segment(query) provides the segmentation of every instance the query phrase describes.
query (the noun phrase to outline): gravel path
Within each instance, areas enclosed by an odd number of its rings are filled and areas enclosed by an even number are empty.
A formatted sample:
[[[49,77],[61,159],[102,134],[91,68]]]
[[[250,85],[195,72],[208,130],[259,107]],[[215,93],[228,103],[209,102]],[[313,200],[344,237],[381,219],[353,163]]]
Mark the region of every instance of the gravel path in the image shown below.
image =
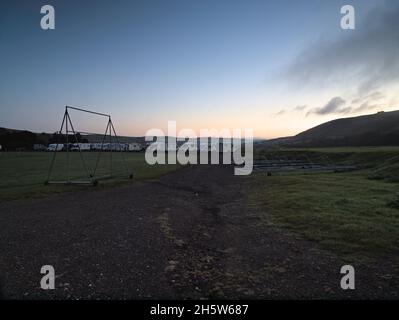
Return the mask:
[[[248,205],[246,198],[249,180],[244,177],[235,177],[230,166],[205,166],[199,165],[185,168],[156,180],[115,188],[55,195],[47,198],[0,203],[0,288],[2,298],[12,299],[143,299],[216,298],[252,299],[303,298],[399,298],[399,280],[385,264],[370,266],[354,263],[356,270],[356,290],[347,292],[340,289],[340,267],[345,264],[332,254],[320,250],[313,244],[265,222],[268,214]],[[43,265],[53,265],[56,273],[56,290],[40,290],[40,270]]]

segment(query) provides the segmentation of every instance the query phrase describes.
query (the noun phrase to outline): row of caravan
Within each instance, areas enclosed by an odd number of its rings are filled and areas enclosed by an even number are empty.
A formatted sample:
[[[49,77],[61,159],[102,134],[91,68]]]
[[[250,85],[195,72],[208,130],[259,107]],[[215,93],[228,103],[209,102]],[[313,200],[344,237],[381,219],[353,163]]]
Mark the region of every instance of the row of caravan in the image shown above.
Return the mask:
[[[69,148],[68,149],[70,151],[142,151],[149,147],[151,151],[167,152],[176,151],[180,149],[201,152],[235,152],[240,150],[242,144],[232,143],[231,142],[223,143],[215,142],[211,143],[196,141],[189,142],[175,143],[155,142],[145,145],[138,143],[80,143],[68,144]],[[39,151],[45,150],[50,151],[66,151],[67,149],[67,144],[63,144],[51,144],[47,147],[39,148],[34,146],[34,150]]]
[[[162,152],[182,150],[185,151],[210,152],[235,152],[241,150],[241,144],[234,143],[234,145],[231,141],[221,142],[217,141],[213,142],[203,142],[199,141],[189,141],[176,143],[158,142],[154,142],[150,144],[151,150],[156,150]]]
[[[121,143],[79,143],[63,144],[51,144],[45,149],[48,151],[66,151],[67,149],[70,151],[141,151],[145,149],[144,146],[138,143],[131,143],[127,144]]]

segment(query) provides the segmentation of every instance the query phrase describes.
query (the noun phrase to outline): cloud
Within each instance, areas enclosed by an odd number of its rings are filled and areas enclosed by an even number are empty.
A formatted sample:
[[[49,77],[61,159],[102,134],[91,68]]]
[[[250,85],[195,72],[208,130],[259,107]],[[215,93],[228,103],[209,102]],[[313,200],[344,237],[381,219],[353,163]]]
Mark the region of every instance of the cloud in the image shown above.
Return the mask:
[[[333,98],[327,103],[327,104],[322,107],[313,109],[308,112],[307,115],[314,114],[320,115],[324,115],[338,113],[342,113],[343,111],[342,110],[344,109],[339,109],[347,102],[342,98],[338,96]]]
[[[365,103],[363,102],[366,101],[370,103],[372,101],[379,101],[382,99],[386,98],[386,95],[380,92],[380,91],[376,91],[364,96],[360,96],[352,101],[352,105],[353,104]]]
[[[354,114],[362,112],[369,111],[373,110],[377,108],[381,108],[383,106],[380,104],[372,103],[373,100],[371,100],[364,102],[359,106],[353,105],[349,106],[345,106],[346,101],[340,97],[333,97],[327,104],[320,108],[315,108],[310,110],[306,115],[307,116],[313,114],[319,115],[338,114],[345,115],[350,114]]]
[[[278,112],[272,115],[275,117],[280,116],[286,113],[286,110],[282,110]]]
[[[385,98],[385,95],[382,93],[378,91],[377,91],[375,92],[374,92],[367,96],[367,99],[378,100]]]
[[[380,106],[377,104],[371,104],[368,102],[366,102],[364,103],[358,107],[353,109],[353,112],[358,112],[372,110]]]
[[[284,110],[286,109],[281,110],[278,112],[273,114],[272,116],[276,117],[279,116],[283,115],[289,112],[300,112],[304,110],[309,106],[306,105],[299,105],[297,106],[291,110]]]
[[[302,87],[304,83],[315,85],[322,84],[327,85],[345,80],[345,83],[352,83],[359,94],[363,96],[383,86],[399,81],[399,2],[395,0],[386,0],[368,14],[362,23],[358,23],[353,31],[343,31],[336,40],[324,40],[312,45],[300,54],[286,70],[285,75],[294,85]]]
[[[351,107],[345,108],[344,113],[353,113],[353,114],[366,111],[370,111],[380,107],[382,106],[378,104],[370,104],[370,102],[364,102],[364,103],[357,107]]]
[[[302,111],[306,109],[307,107],[307,105],[299,105],[292,110],[294,111]]]

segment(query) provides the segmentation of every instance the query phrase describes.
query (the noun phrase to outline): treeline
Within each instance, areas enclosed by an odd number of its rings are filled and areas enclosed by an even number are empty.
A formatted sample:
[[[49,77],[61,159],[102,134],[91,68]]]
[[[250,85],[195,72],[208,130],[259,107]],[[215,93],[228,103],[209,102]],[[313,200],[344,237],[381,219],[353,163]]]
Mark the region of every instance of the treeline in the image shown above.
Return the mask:
[[[0,143],[3,151],[7,151],[26,150],[26,151],[33,150],[33,146],[36,144],[46,145],[53,143],[66,143],[67,139],[65,134],[61,135],[56,133],[52,134],[42,133],[39,134],[28,131],[21,131],[11,130],[0,128]],[[68,135],[68,141],[72,143],[78,142],[81,143],[86,143],[89,141],[78,133],[76,136],[72,135]]]
[[[63,135],[56,133],[55,133],[51,135],[51,136],[48,143],[50,144],[55,143],[67,143],[67,137],[64,133]],[[80,135],[80,133],[75,134],[77,135],[68,135],[68,142],[71,143],[86,143],[90,142],[85,138]]]

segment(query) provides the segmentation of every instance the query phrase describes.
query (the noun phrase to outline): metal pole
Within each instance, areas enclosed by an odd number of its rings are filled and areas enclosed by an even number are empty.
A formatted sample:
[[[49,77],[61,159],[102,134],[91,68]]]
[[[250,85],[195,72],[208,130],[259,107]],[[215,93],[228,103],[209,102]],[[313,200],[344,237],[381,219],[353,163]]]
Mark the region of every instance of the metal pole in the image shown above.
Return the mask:
[[[67,164],[67,179],[68,183],[70,181],[69,166],[69,141],[68,134],[69,136],[68,124],[69,120],[70,122],[69,115],[67,109],[65,111],[67,119],[66,124],[66,142]]]
[[[112,121],[111,123],[111,119],[109,116],[109,131],[110,147],[110,175],[112,178],[112,155],[113,151],[112,140],[112,134],[111,127]]]
[[[110,115],[102,113],[92,111],[79,108],[74,107],[66,106],[67,109],[71,109],[84,112],[98,115],[108,117],[110,117]]]
[[[45,180],[45,184],[48,184],[53,168],[56,156],[56,154],[58,150],[58,139],[59,141],[58,137],[57,140],[56,147],[54,151],[53,156],[48,173],[47,180],[46,182]],[[65,111],[61,126],[59,133],[61,135],[62,135],[62,131],[66,118],[66,113]]]

